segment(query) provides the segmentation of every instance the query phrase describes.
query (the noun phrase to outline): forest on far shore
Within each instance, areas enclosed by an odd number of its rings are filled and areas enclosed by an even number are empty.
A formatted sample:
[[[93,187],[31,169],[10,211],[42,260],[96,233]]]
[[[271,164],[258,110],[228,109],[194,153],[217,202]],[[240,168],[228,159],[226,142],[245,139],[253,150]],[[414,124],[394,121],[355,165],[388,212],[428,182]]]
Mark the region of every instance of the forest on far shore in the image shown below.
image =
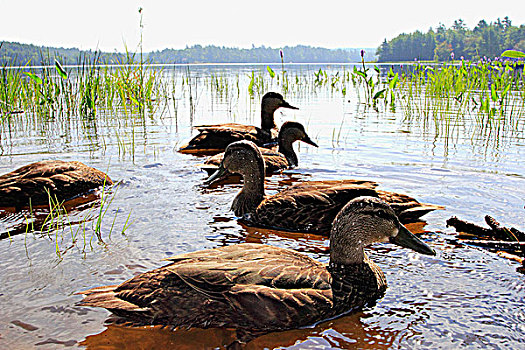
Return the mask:
[[[102,64],[138,63],[142,59],[144,63],[161,64],[226,63],[281,63],[281,49],[284,63],[349,63],[361,61],[360,50],[365,49],[365,61],[390,62],[398,62],[419,60],[443,62],[456,59],[475,60],[498,57],[506,50],[525,51],[525,25],[514,26],[508,16],[489,23],[481,19],[473,29],[468,28],[462,19],[457,19],[449,29],[441,23],[435,30],[431,28],[425,33],[418,31],[409,34],[403,33],[390,40],[385,39],[378,48],[349,48],[331,49],[301,45],[273,48],[264,46],[247,48],[238,48],[210,45],[206,46],[196,45],[182,49],[165,49],[161,51],[146,52],[140,58],[139,49],[124,53],[114,52],[84,51],[74,48],[57,48],[10,42],[0,41],[0,66],[30,66],[54,64],[54,59],[58,59],[63,64],[69,65],[95,61]]]
[[[416,59],[426,61],[446,61],[456,59],[475,60],[485,57],[490,58],[499,57],[504,50],[514,50],[525,51],[525,25],[513,26],[508,16],[502,20],[498,19],[488,24],[485,20],[480,20],[472,30],[467,28],[463,20],[455,20],[451,28],[447,28],[442,24],[435,30],[431,28],[425,33],[418,31],[408,34],[404,33],[388,41],[384,40],[377,50],[378,62],[412,61]]]
[[[360,48],[332,49],[299,45],[291,47],[273,48],[263,46],[246,49],[214,46],[207,46],[195,45],[184,49],[167,49],[142,54],[142,58],[146,63],[161,64],[223,63],[281,63],[280,49],[282,50],[284,63],[342,63],[357,62],[361,61]],[[95,60],[99,63],[107,64],[138,63],[141,58],[137,51],[125,53],[108,53],[96,51],[84,51],[74,48],[58,48],[38,46],[34,45],[0,41],[0,66],[6,66],[45,65],[54,63],[55,57],[63,64],[82,64],[86,59],[90,61]],[[365,48],[367,61],[376,59],[374,48]]]

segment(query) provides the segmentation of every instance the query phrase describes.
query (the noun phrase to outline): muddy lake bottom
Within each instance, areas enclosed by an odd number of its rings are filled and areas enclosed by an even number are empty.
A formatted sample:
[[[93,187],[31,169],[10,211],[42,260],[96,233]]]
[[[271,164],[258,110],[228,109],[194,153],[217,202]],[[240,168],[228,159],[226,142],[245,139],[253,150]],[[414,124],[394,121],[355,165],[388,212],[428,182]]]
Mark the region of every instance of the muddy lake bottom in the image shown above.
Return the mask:
[[[74,238],[68,226],[44,232],[22,232],[0,240],[0,349],[48,349],[74,347],[93,349],[183,349],[224,347],[235,335],[232,330],[171,330],[159,327],[138,328],[105,323],[110,315],[106,310],[76,306],[83,297],[74,293],[97,286],[118,284],[137,274],[164,265],[162,259],[181,253],[245,242],[255,242],[295,249],[323,262],[328,262],[328,239],[320,236],[258,229],[239,225],[229,208],[241,185],[236,183],[210,188],[201,186],[207,174],[198,168],[205,158],[177,153],[178,147],[193,135],[192,125],[233,122],[256,125],[260,123],[260,97],[250,98],[247,91],[218,93],[203,82],[213,74],[246,76],[247,66],[198,67],[191,67],[197,77],[191,101],[187,89],[182,88],[176,93],[177,108],[145,117],[101,108],[98,117],[88,123],[74,117],[66,123],[51,118],[38,122],[16,123],[2,130],[0,168],[2,174],[32,162],[47,159],[78,160],[105,172],[119,184],[110,191],[113,199],[102,221],[103,245],[94,238],[89,221],[85,235]],[[385,273],[389,287],[384,297],[363,310],[306,328],[268,334],[251,341],[246,348],[324,349],[457,348],[519,349],[525,347],[525,276],[516,271],[518,263],[501,257],[490,251],[457,243],[456,232],[444,223],[452,216],[480,224],[487,213],[506,225],[525,230],[525,138],[522,130],[501,130],[497,135],[479,131],[473,116],[466,116],[446,135],[432,124],[405,118],[401,110],[365,108],[354,91],[345,95],[325,89],[316,93],[288,92],[285,99],[300,110],[277,110],[275,119],[278,126],[289,119],[301,122],[320,148],[295,144],[299,159],[299,167],[267,178],[266,189],[268,195],[297,182],[312,180],[365,179],[377,181],[380,189],[407,194],[423,202],[442,205],[447,208],[427,214],[422,222],[407,226],[438,252],[433,258],[385,243],[372,246],[366,251]],[[23,215],[5,214],[0,217],[0,232],[15,231],[24,221]],[[71,218],[81,220],[88,210],[71,211]],[[278,86],[269,86],[269,90],[280,91]],[[317,66],[299,68],[315,71]]]

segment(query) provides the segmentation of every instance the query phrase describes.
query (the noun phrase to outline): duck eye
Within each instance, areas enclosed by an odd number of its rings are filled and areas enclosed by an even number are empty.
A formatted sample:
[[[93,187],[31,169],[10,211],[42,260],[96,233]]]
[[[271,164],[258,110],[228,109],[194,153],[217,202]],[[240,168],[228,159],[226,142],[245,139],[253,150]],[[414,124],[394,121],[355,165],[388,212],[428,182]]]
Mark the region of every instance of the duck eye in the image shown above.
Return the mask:
[[[391,217],[391,215],[385,211],[381,210],[379,210],[375,212],[375,215],[381,218],[386,219],[390,219]]]

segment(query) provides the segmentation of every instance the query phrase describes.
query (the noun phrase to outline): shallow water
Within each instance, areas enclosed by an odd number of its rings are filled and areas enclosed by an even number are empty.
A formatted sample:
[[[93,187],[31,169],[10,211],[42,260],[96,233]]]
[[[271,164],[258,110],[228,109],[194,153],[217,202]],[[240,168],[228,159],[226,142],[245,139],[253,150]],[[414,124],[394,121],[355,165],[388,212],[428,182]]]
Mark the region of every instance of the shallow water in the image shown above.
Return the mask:
[[[121,283],[135,274],[163,265],[162,259],[179,253],[243,242],[258,242],[296,249],[322,261],[327,261],[328,240],[319,236],[286,233],[242,227],[228,209],[240,185],[232,184],[209,189],[200,186],[206,174],[197,167],[202,158],[176,153],[177,147],[191,136],[191,125],[226,122],[259,123],[259,101],[250,99],[247,93],[247,74],[253,66],[190,66],[193,108],[190,104],[188,84],[176,92],[177,113],[172,109],[146,117],[123,115],[121,111],[100,111],[95,121],[21,120],[3,130],[1,142],[0,174],[31,162],[46,159],[79,160],[104,171],[120,183],[102,223],[105,245],[96,243],[88,221],[85,244],[82,239],[72,242],[70,229],[54,230],[46,234],[22,233],[0,241],[0,348],[51,348],[73,346],[92,349],[181,348],[218,347],[231,341],[233,333],[227,330],[181,330],[173,332],[158,328],[133,328],[104,324],[110,313],[104,310],[75,306],[83,298],[75,293],[95,286]],[[277,125],[289,119],[301,122],[320,147],[298,145],[300,167],[267,179],[268,194],[297,181],[353,178],[379,181],[381,189],[405,193],[425,202],[447,206],[445,210],[433,212],[424,217],[426,224],[412,224],[409,228],[423,237],[438,253],[436,257],[424,256],[386,243],[369,248],[370,257],[384,270],[389,286],[384,298],[362,311],[307,328],[266,335],[252,341],[247,348],[317,349],[322,348],[523,348],[525,341],[525,303],[524,276],[516,271],[518,264],[485,250],[452,243],[456,233],[444,223],[451,216],[482,224],[483,215],[490,214],[505,225],[524,229],[525,169],[525,138],[522,121],[520,130],[503,130],[489,135],[468,114],[446,136],[439,127],[414,119],[406,121],[400,107],[396,111],[365,109],[350,85],[348,95],[325,88],[289,92],[285,99],[300,110],[279,110],[276,114]],[[232,82],[228,91],[220,95],[209,84],[211,74],[228,77]],[[23,221],[22,217],[8,215],[0,219],[0,233]],[[314,72],[319,66],[289,66],[288,71]],[[166,70],[165,75],[175,74],[181,83],[186,67],[174,71]],[[120,233],[129,215],[131,223],[124,235]],[[87,210],[70,214],[80,221]],[[330,71],[341,71],[343,67],[331,66]],[[233,88],[239,76],[241,89]],[[57,255],[55,241],[62,253]]]

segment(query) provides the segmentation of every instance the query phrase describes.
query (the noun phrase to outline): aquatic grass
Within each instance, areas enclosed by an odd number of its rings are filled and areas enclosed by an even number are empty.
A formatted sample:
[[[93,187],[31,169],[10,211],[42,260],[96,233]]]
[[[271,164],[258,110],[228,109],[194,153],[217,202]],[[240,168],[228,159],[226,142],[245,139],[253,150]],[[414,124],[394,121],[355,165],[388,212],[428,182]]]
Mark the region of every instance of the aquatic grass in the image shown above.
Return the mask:
[[[284,93],[305,97],[327,92],[334,96],[357,98],[366,109],[370,107],[377,113],[395,112],[399,107],[406,121],[417,122],[448,132],[464,122],[465,118],[473,118],[484,128],[515,128],[518,132],[523,129],[520,117],[524,114],[523,102],[525,97],[523,75],[513,68],[500,62],[463,62],[455,64],[427,65],[420,62],[404,67],[401,71],[365,64],[364,53],[360,64],[337,71],[320,68],[316,71],[286,70],[282,59],[280,72],[266,65],[235,76],[219,70],[208,75],[198,76],[188,65],[184,69],[152,66],[140,54],[140,46],[139,53],[127,52],[125,60],[114,66],[100,66],[96,55],[79,59],[75,66],[64,65],[59,58],[53,58],[54,65],[35,67],[1,68],[0,103],[2,122],[0,134],[5,139],[13,129],[41,130],[42,134],[51,133],[50,120],[68,135],[74,117],[80,117],[83,130],[95,148],[107,146],[102,136],[98,136],[96,124],[113,113],[118,120],[118,124],[134,130],[127,132],[116,130],[116,145],[121,155],[134,153],[129,147],[137,142],[133,125],[146,125],[146,118],[162,118],[166,113],[177,118],[181,102],[189,106],[190,122],[193,123],[201,96],[212,98],[211,106],[218,101],[227,106],[229,115],[236,119],[235,107],[243,91],[251,98],[250,106],[257,105],[256,101],[267,91],[280,89]]]
[[[19,102],[22,86],[21,82],[23,69],[22,67],[12,69],[8,69],[7,64],[3,65],[0,70],[0,78],[2,83],[0,91],[0,125],[11,115],[23,113],[19,107]],[[0,51],[1,49],[1,42],[0,44]]]
[[[463,61],[459,64],[447,64],[431,66],[425,66],[418,62],[412,66],[410,72],[400,76],[395,92],[403,111],[406,122],[421,121],[426,128],[432,125],[437,136],[442,136],[448,140],[452,132],[456,131],[468,124],[466,119],[475,120],[474,129],[469,131],[472,136],[472,140],[481,138],[486,141],[485,145],[493,144],[497,148],[502,130],[512,128],[512,132],[523,133],[523,116],[525,112],[523,94],[523,75],[516,71],[509,65],[498,62],[479,62],[475,63]]]
[[[104,246],[108,243],[103,237],[104,232],[110,241],[115,228],[117,217],[120,210],[116,210],[109,229],[104,222],[109,210],[117,193],[119,184],[108,187],[105,183],[99,190],[100,195],[96,200],[92,199],[81,205],[73,207],[67,202],[60,201],[48,192],[48,205],[43,208],[33,208],[30,203],[29,210],[22,213],[23,223],[11,232],[7,231],[7,236],[3,234],[6,238],[18,233],[25,233],[24,243],[26,247],[26,253],[29,257],[29,251],[27,247],[27,238],[30,234],[47,238],[53,243],[57,257],[61,260],[65,253],[75,247],[83,254],[94,249],[94,243]],[[132,223],[130,210],[119,234],[124,235]]]

